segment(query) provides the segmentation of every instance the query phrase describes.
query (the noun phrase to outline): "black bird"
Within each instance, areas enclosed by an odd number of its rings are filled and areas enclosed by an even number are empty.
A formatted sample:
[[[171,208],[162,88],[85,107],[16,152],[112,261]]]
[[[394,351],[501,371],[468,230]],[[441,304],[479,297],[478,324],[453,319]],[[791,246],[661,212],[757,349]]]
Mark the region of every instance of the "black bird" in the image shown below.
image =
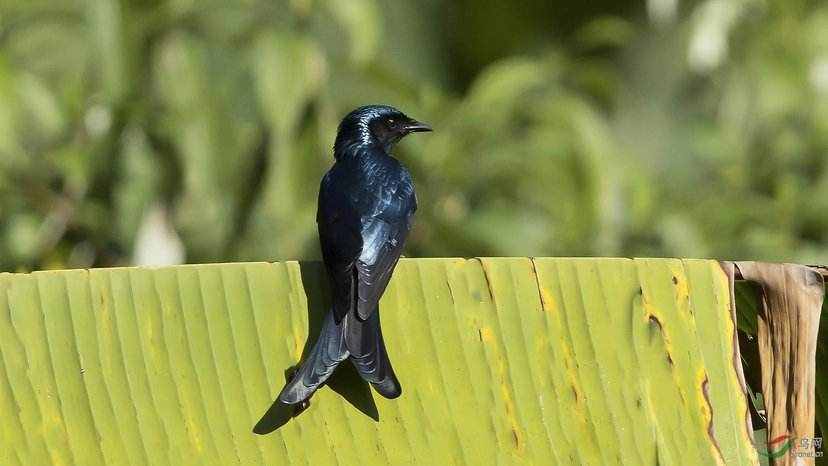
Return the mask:
[[[401,387],[389,360],[380,328],[378,302],[386,287],[402,252],[417,206],[413,182],[409,173],[390,153],[395,143],[411,132],[431,131],[430,127],[407,116],[391,106],[372,105],[353,110],[340,123],[334,147],[335,163],[322,179],[318,202],[317,221],[323,259],[332,290],[332,308],[323,321],[321,333],[311,352],[279,395],[279,401],[288,404],[303,403],[330,377],[338,364],[349,358],[363,379],[370,383],[382,396],[392,399],[401,395]]]

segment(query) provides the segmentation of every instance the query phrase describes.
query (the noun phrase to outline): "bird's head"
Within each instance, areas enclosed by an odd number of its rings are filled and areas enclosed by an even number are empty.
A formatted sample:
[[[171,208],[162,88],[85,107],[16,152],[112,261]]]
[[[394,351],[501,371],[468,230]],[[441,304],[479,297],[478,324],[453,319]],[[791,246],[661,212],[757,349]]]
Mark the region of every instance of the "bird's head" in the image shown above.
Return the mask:
[[[433,131],[430,126],[413,119],[396,109],[386,105],[370,105],[357,108],[344,117],[340,124],[334,148],[335,155],[338,159],[341,151],[345,151],[356,146],[373,144],[381,146],[386,152],[390,151],[394,144],[407,135],[413,132]]]

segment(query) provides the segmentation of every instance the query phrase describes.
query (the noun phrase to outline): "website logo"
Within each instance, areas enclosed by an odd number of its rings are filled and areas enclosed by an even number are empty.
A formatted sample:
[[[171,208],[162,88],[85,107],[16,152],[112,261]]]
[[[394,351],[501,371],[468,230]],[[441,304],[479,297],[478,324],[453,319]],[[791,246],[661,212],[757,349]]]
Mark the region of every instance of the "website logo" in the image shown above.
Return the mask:
[[[784,434],[768,441],[766,451],[761,451],[757,450],[759,454],[770,459],[776,459],[781,457],[790,451],[795,457],[821,457],[825,454],[822,450],[822,444],[823,440],[821,437],[807,438],[802,438],[799,442],[795,442],[795,439],[788,434]]]
[[[773,459],[779,458],[790,450],[793,442],[791,436],[786,433],[767,442],[767,452],[757,451],[761,455]]]

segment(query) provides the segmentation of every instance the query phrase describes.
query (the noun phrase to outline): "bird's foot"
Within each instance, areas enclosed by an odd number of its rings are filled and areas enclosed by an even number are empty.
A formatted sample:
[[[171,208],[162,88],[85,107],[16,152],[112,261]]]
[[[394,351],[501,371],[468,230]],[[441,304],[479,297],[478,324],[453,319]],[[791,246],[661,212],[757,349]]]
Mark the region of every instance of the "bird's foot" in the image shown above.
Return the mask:
[[[303,400],[293,405],[294,413],[292,415],[297,416],[306,410],[310,407],[310,398]]]

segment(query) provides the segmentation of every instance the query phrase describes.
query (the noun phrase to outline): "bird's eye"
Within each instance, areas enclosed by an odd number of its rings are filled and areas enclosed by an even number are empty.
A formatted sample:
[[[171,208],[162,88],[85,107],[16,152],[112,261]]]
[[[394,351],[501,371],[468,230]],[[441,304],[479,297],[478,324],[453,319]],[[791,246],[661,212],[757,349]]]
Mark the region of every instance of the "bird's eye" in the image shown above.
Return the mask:
[[[390,127],[394,127],[396,123],[397,122],[393,119],[389,119],[387,122]]]

